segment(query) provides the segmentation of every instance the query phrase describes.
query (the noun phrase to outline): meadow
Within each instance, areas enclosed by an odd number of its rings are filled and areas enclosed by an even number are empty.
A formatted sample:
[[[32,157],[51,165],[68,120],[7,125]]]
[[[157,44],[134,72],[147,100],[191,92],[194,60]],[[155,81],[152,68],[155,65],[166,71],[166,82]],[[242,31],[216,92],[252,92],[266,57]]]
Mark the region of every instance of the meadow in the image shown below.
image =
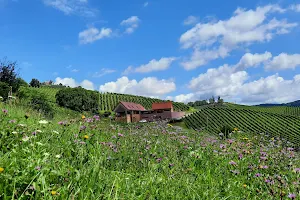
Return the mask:
[[[267,137],[263,134],[253,134],[239,131],[237,126],[228,139],[222,139],[213,134],[180,128],[164,122],[129,124],[118,124],[98,116],[80,116],[60,115],[49,121],[27,109],[0,103],[0,199],[295,199],[299,197],[300,170],[299,153],[286,142],[278,138]]]

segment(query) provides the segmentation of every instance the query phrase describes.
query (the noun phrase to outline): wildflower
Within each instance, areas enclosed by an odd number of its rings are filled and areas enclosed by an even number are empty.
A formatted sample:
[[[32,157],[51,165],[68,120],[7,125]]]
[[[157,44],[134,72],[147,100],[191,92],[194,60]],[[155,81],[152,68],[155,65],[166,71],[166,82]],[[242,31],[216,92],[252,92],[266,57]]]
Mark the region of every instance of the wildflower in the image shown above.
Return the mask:
[[[81,118],[84,119],[86,118],[83,114]]]
[[[58,134],[59,134],[59,132],[54,130],[51,132]]]
[[[229,139],[228,142],[230,144],[232,144],[234,141],[235,140]]]
[[[246,188],[248,186],[245,184],[243,184],[243,187]]]
[[[231,170],[232,173],[236,175],[238,175],[240,172],[237,170]]]
[[[239,159],[241,160],[243,158],[243,154],[239,154]]]
[[[86,128],[86,126],[82,125],[84,126],[80,126],[80,130],[85,130]]]
[[[159,162],[163,159],[161,158],[159,158],[155,161]]]
[[[229,164],[232,165],[237,165],[237,163],[233,161],[230,161]]]
[[[55,191],[51,191],[51,193],[53,196],[57,195],[57,192]]]
[[[265,157],[261,156],[260,159],[265,161],[266,159],[267,161],[267,157]]]
[[[246,137],[244,137],[243,140],[248,140],[248,138]]]
[[[123,137],[124,135],[120,133],[118,133],[119,138],[120,137]]]
[[[296,194],[289,194],[288,197],[292,199],[295,199],[296,198]]]
[[[223,149],[221,148],[226,148],[226,145],[222,144],[220,144],[220,148]]]
[[[41,166],[38,166],[34,168],[39,171],[40,169],[41,171]]]
[[[46,120],[40,120],[39,123],[42,124],[47,124],[50,123]]]
[[[300,172],[300,168],[296,168],[293,170],[297,173]]]
[[[38,133],[34,131],[33,133],[32,131],[32,135],[34,135],[34,136]]]
[[[113,134],[112,138],[116,138],[115,134],[114,136]]]
[[[80,144],[85,145],[83,144],[87,144],[83,141],[81,141]]]
[[[26,142],[27,141],[30,139],[29,137],[25,135],[22,139],[22,141]]]
[[[59,121],[58,123],[59,125],[63,125],[65,123],[63,121]]]
[[[15,120],[10,120],[9,123],[15,123],[17,121]]]
[[[60,159],[61,157],[61,155],[59,154],[55,156],[56,158]]]
[[[5,114],[9,113],[8,112],[8,110],[4,109],[2,109],[2,112]]]
[[[4,168],[0,167],[0,172],[1,174],[4,170]]]
[[[173,167],[174,165],[175,164],[171,163],[170,162],[169,167]]]
[[[137,159],[140,161],[142,161],[142,158]]]
[[[234,131],[238,131],[238,128],[234,128]]]
[[[262,175],[260,173],[256,173],[255,176],[256,177],[260,177]]]
[[[84,135],[84,139],[88,139],[90,137],[88,135]]]

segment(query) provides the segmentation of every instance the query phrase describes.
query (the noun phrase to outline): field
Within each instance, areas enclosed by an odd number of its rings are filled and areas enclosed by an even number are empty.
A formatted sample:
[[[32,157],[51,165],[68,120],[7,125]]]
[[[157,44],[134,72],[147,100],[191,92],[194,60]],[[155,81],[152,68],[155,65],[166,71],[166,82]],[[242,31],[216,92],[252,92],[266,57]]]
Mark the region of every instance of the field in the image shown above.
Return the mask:
[[[194,129],[204,129],[212,133],[219,134],[220,132],[220,128],[224,126],[224,125],[228,125],[233,128],[237,127],[239,129],[246,132],[256,133],[257,134],[264,133],[272,137],[276,137],[276,136],[287,139],[289,141],[295,144],[299,144],[300,138],[300,117],[292,115],[278,114],[276,113],[277,109],[275,107],[273,111],[270,107],[271,112],[261,111],[262,108],[243,109],[239,108],[221,107],[204,107],[204,108],[188,116],[184,120],[187,127]]]
[[[277,138],[269,140],[261,135],[253,135],[237,131],[233,133],[230,139],[222,140],[206,132],[199,132],[184,129],[163,123],[121,124],[116,124],[105,119],[101,119],[97,116],[71,119],[57,117],[52,121],[45,121],[33,113],[25,116],[25,111],[17,107],[0,104],[0,147],[0,199],[168,199],[281,199],[292,199],[299,195],[299,174],[300,170],[299,153],[283,145],[282,141]]]
[[[152,103],[157,102],[162,102],[162,100],[147,97],[131,95],[114,93],[99,93],[97,92],[99,96],[99,110],[104,111],[111,111],[116,107],[119,102],[120,101],[124,101],[138,103],[142,105],[147,109],[151,109]],[[56,99],[55,98],[56,93],[61,89],[59,88],[55,88],[44,86],[45,87],[37,88],[31,88],[32,90],[36,90],[41,92],[45,94],[49,99],[51,102],[55,103]],[[176,102],[173,102],[174,110],[177,111],[187,111],[191,108],[183,103]]]

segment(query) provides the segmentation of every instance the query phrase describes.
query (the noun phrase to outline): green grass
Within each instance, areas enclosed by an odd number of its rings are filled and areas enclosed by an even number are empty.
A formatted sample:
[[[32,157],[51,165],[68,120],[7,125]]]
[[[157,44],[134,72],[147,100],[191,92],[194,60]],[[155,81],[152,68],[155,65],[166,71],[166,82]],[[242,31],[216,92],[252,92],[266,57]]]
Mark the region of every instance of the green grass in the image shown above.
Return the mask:
[[[266,112],[263,112],[250,109],[231,108],[223,107],[206,107],[186,117],[184,120],[188,128],[197,129],[204,129],[217,134],[220,132],[220,128],[225,125],[228,125],[233,128],[237,127],[239,130],[255,133],[266,133],[272,136],[278,136],[287,139],[295,144],[299,144],[300,140],[300,117],[296,116],[279,114]]]
[[[280,199],[281,194],[286,200],[289,193],[299,194],[299,174],[293,171],[300,167],[299,154],[291,149],[287,150],[280,140],[269,141],[265,137],[235,132],[230,140],[221,140],[207,133],[201,133],[159,123],[125,124],[117,124],[104,120],[89,122],[84,121],[80,118],[71,121],[59,116],[47,124],[39,124],[39,115],[32,115],[27,119],[23,118],[27,109],[0,104],[0,199],[130,199]],[[62,125],[58,124],[58,120],[65,121]],[[268,155],[263,155],[266,159],[262,159],[262,151]],[[7,113],[3,113],[2,109],[7,109]]]

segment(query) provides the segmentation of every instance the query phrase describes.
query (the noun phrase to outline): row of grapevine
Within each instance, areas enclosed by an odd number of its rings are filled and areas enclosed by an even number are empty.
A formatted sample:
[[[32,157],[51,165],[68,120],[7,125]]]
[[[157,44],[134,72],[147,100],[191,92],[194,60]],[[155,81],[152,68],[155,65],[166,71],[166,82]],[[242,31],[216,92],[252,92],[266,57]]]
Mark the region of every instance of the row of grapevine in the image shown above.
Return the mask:
[[[233,128],[236,127],[240,130],[247,132],[256,133],[265,133],[273,137],[278,136],[286,139],[294,143],[298,143],[300,140],[300,117],[295,116],[272,113],[264,112],[257,111],[249,109],[242,109],[222,107],[206,107],[184,118],[184,120],[187,127],[197,130],[198,129],[205,129],[213,133],[219,133],[222,126],[227,125]]]
[[[291,115],[296,116],[300,116],[300,107],[282,106],[262,107],[264,106],[250,106],[234,104],[227,103],[226,106],[230,108],[243,109],[248,109],[256,111],[272,113],[278,114]]]
[[[100,109],[104,111],[107,110],[113,110],[117,105],[120,101],[131,102],[137,103],[142,105],[147,109],[151,109],[152,105],[152,103],[157,102],[163,102],[163,100],[152,98],[147,97],[130,95],[126,94],[110,93],[99,93],[99,105]],[[189,110],[189,106],[185,105],[184,103],[174,102],[173,101],[174,110],[177,111],[185,111]]]
[[[96,91],[95,91],[99,96],[99,109],[102,111],[111,111],[116,107],[120,100],[121,101],[138,103],[142,105],[147,109],[151,109],[152,105],[152,103],[157,102],[162,102],[163,100],[152,98],[140,96],[131,95],[127,94],[111,93],[100,93]],[[34,90],[38,90],[46,95],[49,100],[54,103],[56,102],[55,96],[56,94],[61,88],[57,88],[44,86],[45,87],[37,88],[31,88]],[[184,103],[174,102],[173,101],[174,110],[177,111],[185,111],[189,110],[189,106],[185,105]]]

